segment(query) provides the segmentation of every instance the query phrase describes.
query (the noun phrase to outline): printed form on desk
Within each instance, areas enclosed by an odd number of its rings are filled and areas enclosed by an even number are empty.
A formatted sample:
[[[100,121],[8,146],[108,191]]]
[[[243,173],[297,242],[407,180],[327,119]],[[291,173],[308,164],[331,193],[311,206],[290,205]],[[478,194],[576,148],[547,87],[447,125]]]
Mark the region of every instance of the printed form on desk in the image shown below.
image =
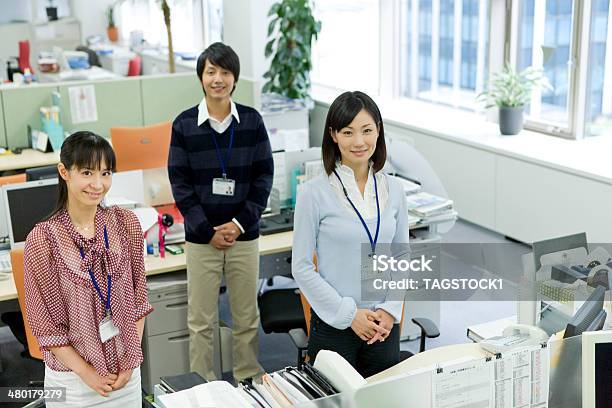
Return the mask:
[[[157,398],[164,408],[251,408],[251,406],[241,394],[239,389],[234,387],[229,383],[225,381],[214,381],[202,384],[186,390],[159,396]]]
[[[548,347],[538,345],[528,347],[502,354],[490,358],[451,363],[435,371],[432,376],[432,408],[472,407],[485,408],[515,408],[519,407],[540,408],[548,408],[549,362],[549,356]]]

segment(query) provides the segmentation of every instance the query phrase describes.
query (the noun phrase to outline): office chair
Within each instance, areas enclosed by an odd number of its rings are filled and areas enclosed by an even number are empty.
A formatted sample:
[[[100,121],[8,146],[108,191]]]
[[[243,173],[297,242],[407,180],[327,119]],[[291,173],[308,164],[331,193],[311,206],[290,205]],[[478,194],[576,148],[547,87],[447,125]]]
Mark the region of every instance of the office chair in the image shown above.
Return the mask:
[[[6,176],[4,176],[0,177],[0,186],[4,185],[9,184],[23,183],[26,182],[26,174],[24,173],[19,173],[21,174],[17,174]]]
[[[308,338],[310,330],[311,308],[309,303],[305,296],[300,291],[300,300],[306,325],[306,330],[299,328],[289,330],[289,334],[298,351],[297,365],[300,366],[305,360],[308,347]],[[434,322],[427,318],[417,317],[410,320],[421,329],[419,352],[423,352],[426,347],[426,339],[439,337],[440,333],[438,328]],[[406,350],[400,350],[400,362],[415,354]],[[402,329],[404,320],[404,309],[402,306],[402,314],[400,322],[400,334]],[[315,271],[317,271],[317,259],[315,253],[313,260],[315,267]]]
[[[101,63],[100,63],[98,54],[92,49],[88,47],[83,45],[80,45],[76,47],[76,51],[82,51],[88,54],[88,61],[90,66],[94,66],[101,67]]]
[[[110,128],[111,141],[116,155],[117,163],[117,171],[123,171],[154,168],[167,167],[167,162],[171,136],[172,125],[169,121],[145,127],[114,127]]]
[[[11,250],[11,260],[12,270],[15,286],[16,286],[19,305],[23,319],[27,341],[27,357],[42,361],[43,357],[36,337],[34,336],[28,323],[25,305],[25,299],[24,276],[25,271],[24,264],[24,248],[19,248]],[[43,386],[44,381],[29,381],[30,386]]]
[[[258,305],[260,313],[260,320],[263,331],[267,334],[272,333],[288,333],[294,329],[306,330],[307,324],[302,309],[299,291],[293,288],[283,289],[273,289],[265,291],[263,285],[258,294]],[[264,285],[271,286],[273,282],[273,278],[269,278]],[[289,263],[292,261],[289,256],[285,261]],[[284,275],[290,278],[290,275]]]
[[[133,76],[140,76],[141,74],[142,58],[138,55],[135,56],[135,57],[129,60],[128,67],[128,71],[127,75],[128,77]]]

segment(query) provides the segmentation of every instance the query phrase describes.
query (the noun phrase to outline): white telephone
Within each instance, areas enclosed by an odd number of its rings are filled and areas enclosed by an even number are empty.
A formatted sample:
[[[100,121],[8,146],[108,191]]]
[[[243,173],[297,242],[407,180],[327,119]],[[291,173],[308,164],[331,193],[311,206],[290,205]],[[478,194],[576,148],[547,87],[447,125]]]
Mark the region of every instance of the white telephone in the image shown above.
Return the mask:
[[[503,330],[502,336],[498,336],[483,340],[479,343],[483,349],[494,354],[506,352],[516,348],[535,345],[547,342],[549,338],[548,334],[543,330],[535,326],[519,324],[515,324],[507,327]]]

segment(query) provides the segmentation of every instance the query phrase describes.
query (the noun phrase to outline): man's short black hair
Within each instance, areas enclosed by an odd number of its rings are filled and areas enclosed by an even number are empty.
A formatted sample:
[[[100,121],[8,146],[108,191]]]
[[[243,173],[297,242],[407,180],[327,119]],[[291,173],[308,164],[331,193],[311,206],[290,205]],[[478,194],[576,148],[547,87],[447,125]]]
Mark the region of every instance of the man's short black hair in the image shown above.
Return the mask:
[[[232,91],[234,91],[239,78],[240,66],[239,57],[231,47],[220,42],[217,42],[212,44],[201,53],[198,59],[196,69],[198,77],[201,83],[206,60],[207,60],[214,65],[229,71],[233,74],[235,82]]]

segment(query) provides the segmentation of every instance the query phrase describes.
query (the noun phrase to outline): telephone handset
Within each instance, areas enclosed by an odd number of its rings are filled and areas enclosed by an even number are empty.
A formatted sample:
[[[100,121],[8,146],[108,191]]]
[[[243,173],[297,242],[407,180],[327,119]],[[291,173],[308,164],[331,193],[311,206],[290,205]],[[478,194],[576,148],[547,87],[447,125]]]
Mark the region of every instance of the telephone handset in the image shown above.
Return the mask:
[[[549,338],[548,334],[543,330],[535,326],[519,324],[514,324],[505,328],[502,335],[483,340],[479,343],[483,349],[494,354],[506,352],[516,348],[536,345],[546,343]]]
[[[527,335],[534,340],[534,344],[546,343],[549,339],[549,335],[542,329],[538,327],[529,325],[521,324],[514,324],[507,327],[503,330],[503,337],[506,337],[516,335]]]

